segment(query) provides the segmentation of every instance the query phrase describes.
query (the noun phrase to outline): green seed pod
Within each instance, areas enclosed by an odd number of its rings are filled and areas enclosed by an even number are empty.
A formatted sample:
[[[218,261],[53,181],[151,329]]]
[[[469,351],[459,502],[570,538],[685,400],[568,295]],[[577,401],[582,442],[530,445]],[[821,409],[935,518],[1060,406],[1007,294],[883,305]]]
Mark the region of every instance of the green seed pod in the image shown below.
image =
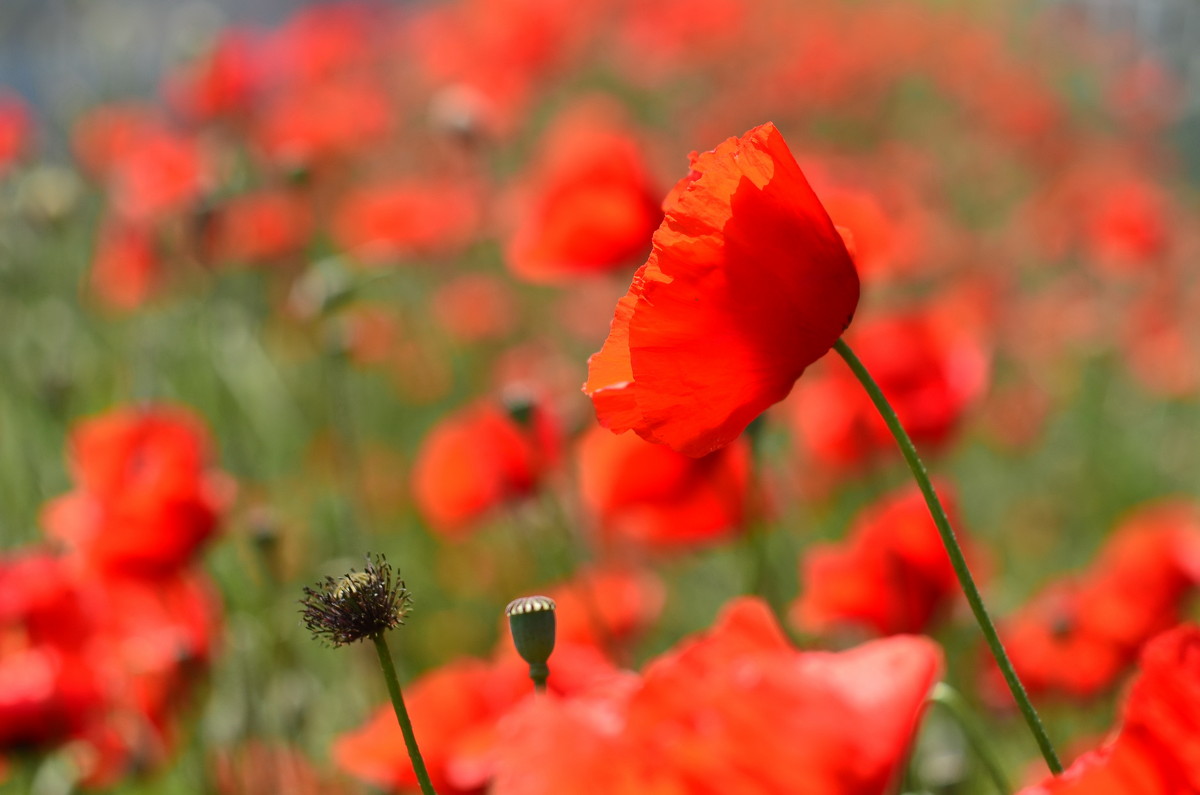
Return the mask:
[[[549,673],[547,662],[554,649],[556,630],[555,601],[546,596],[530,596],[516,599],[507,606],[505,612],[509,619],[510,630],[517,651],[530,667],[530,677],[539,691],[544,690]]]

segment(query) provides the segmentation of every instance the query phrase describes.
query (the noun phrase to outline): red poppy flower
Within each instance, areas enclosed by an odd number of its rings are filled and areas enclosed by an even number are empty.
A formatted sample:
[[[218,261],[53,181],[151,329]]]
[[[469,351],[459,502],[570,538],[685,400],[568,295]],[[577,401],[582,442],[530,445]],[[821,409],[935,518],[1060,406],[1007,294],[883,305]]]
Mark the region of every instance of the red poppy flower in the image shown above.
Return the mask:
[[[118,310],[130,310],[139,306],[149,298],[161,276],[162,265],[152,230],[143,225],[130,223],[114,218],[105,221],[100,230],[93,256],[89,278],[92,289],[103,304]]]
[[[498,795],[536,795],[575,791],[584,780],[591,791],[611,793],[665,793],[800,792],[824,795],[879,795],[893,782],[911,742],[925,700],[941,668],[940,650],[928,639],[905,636],[876,641],[842,653],[800,652],[791,648],[763,602],[742,598],[727,607],[712,629],[648,663],[641,678],[618,688],[526,701],[503,725],[503,749],[492,791]]]
[[[81,776],[89,786],[108,786],[135,768],[163,762],[172,745],[174,717],[189,687],[208,661],[217,631],[217,613],[209,585],[197,574],[177,574],[149,579],[106,576],[78,565],[79,561],[35,552],[0,561],[0,747],[37,745],[47,747],[65,745],[77,759]]]
[[[195,572],[177,571],[158,578],[118,577],[88,578],[80,594],[94,614],[95,625],[88,637],[88,661],[93,675],[105,685],[106,702],[103,711],[78,733],[68,747],[88,787],[109,787],[127,776],[163,765],[174,750],[178,735],[177,718],[188,702],[188,693],[210,661],[219,617],[211,583]]]
[[[471,273],[456,278],[438,287],[433,298],[432,310],[439,323],[455,340],[467,343],[498,339],[507,336],[516,327],[518,319],[517,303],[510,280],[482,273]]]
[[[1091,203],[1086,230],[1091,258],[1097,266],[1114,273],[1135,270],[1162,257],[1170,242],[1170,225],[1168,201],[1166,194],[1158,184],[1144,177],[1133,176],[1109,181],[1099,188],[1099,192],[1088,197]]]
[[[1061,259],[1074,253],[1108,276],[1128,275],[1161,264],[1175,241],[1174,229],[1180,226],[1168,194],[1127,151],[1110,146],[1096,148],[1079,156],[1075,163],[1060,173],[1029,200],[1024,221],[1033,235],[1024,230],[1017,232],[1039,243],[1042,255]]]
[[[125,104],[109,104],[92,109],[77,120],[72,131],[72,142],[74,153],[84,170],[95,177],[106,178],[114,167],[139,146],[147,137],[167,132],[167,125],[155,109],[141,105],[129,103]]]
[[[251,110],[261,88],[264,67],[258,57],[260,44],[249,30],[229,29],[222,32],[205,55],[170,78],[166,87],[166,93],[176,107],[185,115],[201,121],[219,118],[234,118]]]
[[[1139,674],[1131,686],[1122,711],[1122,723],[1115,736],[1099,749],[1082,756],[1063,775],[1021,790],[1020,795],[1186,795],[1200,790],[1200,626],[1181,625],[1154,638],[1142,652]]]
[[[882,635],[924,631],[959,593],[957,579],[920,491],[913,485],[887,495],[857,515],[844,543],[817,545],[807,551],[801,568],[802,596],[792,605],[791,618],[802,630],[821,633],[845,624],[865,627]],[[953,500],[948,499],[945,488],[938,489],[955,525]]]
[[[81,730],[104,705],[105,690],[87,659],[87,643],[94,619],[79,593],[78,578],[62,559],[42,552],[27,552],[0,559],[0,747],[54,744]]]
[[[654,235],[650,259],[636,273],[630,291],[619,301],[610,333],[600,352],[591,358],[585,392],[592,398],[601,424],[616,432],[632,429],[644,438],[692,456],[701,456],[731,442],[762,411],[785,397],[805,368],[828,350],[849,323],[858,301],[858,278],[843,241],[805,179],[778,130],[769,122],[692,159],[692,172],[677,184],[664,203],[665,219]]]
[[[943,230],[930,229],[933,223],[929,210],[922,206],[916,190],[910,183],[884,184],[867,189],[820,178],[813,174],[813,181],[820,190],[822,202],[834,223],[847,239],[860,277],[866,281],[910,278],[929,269],[938,256],[935,244],[950,236],[937,234]]]
[[[1030,694],[1057,693],[1078,698],[1090,698],[1111,688],[1128,664],[1127,651],[1102,635],[1096,636],[1082,627],[1081,618],[1089,608],[1088,595],[1081,582],[1063,580],[1041,592],[1017,613],[1002,624],[1000,632],[1017,673]],[[989,661],[984,661],[983,696],[996,706],[1011,705],[1011,697],[998,669]]]
[[[615,435],[596,426],[583,437],[578,446],[579,485],[582,504],[596,517],[599,531],[608,541],[663,549],[693,546],[723,540],[737,532],[746,518],[750,496],[750,451],[741,440],[700,458],[693,458],[629,434]]]
[[[210,255],[219,262],[256,263],[270,261],[299,251],[306,243],[312,227],[312,213],[306,203],[300,198],[281,191],[262,191],[232,198],[217,209],[207,240]]]
[[[880,318],[856,326],[848,340],[872,374],[915,443],[923,447],[944,444],[955,430],[968,406],[981,395],[988,381],[988,358],[975,336],[923,313]],[[861,465],[882,450],[893,450],[894,440],[865,392],[847,368],[839,367],[816,373],[801,384],[792,403],[794,421],[805,448],[821,462],[840,467]]]
[[[1171,500],[1145,506],[1126,517],[1111,536],[1091,567],[1076,578],[1052,585],[1004,623],[1001,631],[1014,666],[1030,693],[1057,692],[1081,698],[1093,697],[1110,689],[1134,661],[1145,641],[1181,620],[1184,603],[1200,581],[1200,517],[1194,504]],[[998,671],[990,663],[985,670],[985,695],[998,703],[1009,703]]]
[[[263,63],[270,67],[270,75],[275,81],[290,85],[318,83],[349,74],[367,71],[378,57],[379,33],[382,21],[377,9],[358,3],[336,3],[310,6],[297,11],[281,26],[266,37],[263,46]]]
[[[636,13],[624,13],[620,19],[621,30],[617,33],[622,56],[616,64],[632,78],[639,81],[677,73],[681,70],[691,71],[719,62],[729,50],[743,44],[755,6],[745,0],[651,0],[637,4]]]
[[[1200,582],[1200,507],[1187,500],[1165,500],[1144,505],[1124,517],[1113,531],[1088,572],[1089,609],[1083,619],[1092,631],[1130,648],[1132,657],[1145,641],[1180,621],[1185,601]]]
[[[1200,283],[1181,290],[1175,280],[1164,280],[1158,288],[1139,295],[1129,307],[1121,341],[1126,366],[1139,384],[1155,395],[1170,398],[1189,398],[1200,391],[1200,329],[1196,322],[1200,315]]]
[[[636,139],[611,121],[611,109],[600,105],[586,105],[558,119],[539,148],[542,154],[534,168],[532,182],[518,198],[520,216],[506,250],[507,263],[517,276],[536,282],[552,282],[623,267],[646,256],[651,236],[663,216]]]
[[[406,705],[429,773],[436,790],[444,795],[472,795],[483,792],[504,749],[498,743],[497,726],[514,706],[534,693],[527,664],[512,654],[491,663],[478,660],[460,660],[423,675],[405,688]],[[393,790],[415,788],[417,783],[391,704],[379,708],[364,725],[336,739],[331,754],[339,767],[372,784]],[[548,685],[551,692],[572,692],[616,676],[615,670],[592,650],[568,649],[557,649],[553,657]]]
[[[336,211],[332,224],[332,234],[338,246],[366,263],[377,263],[415,255],[427,255],[456,249],[469,240],[478,221],[479,207],[476,193],[464,185],[416,180],[404,180],[360,188],[346,195]]]
[[[429,434],[422,444],[413,467],[412,480],[414,495],[419,511],[438,531],[453,535],[462,533],[470,522],[506,500],[532,494],[546,470],[558,457],[559,433],[556,422],[541,405],[533,405],[524,419],[494,404],[483,403],[444,418]]]
[[[199,422],[181,410],[162,408],[118,410],[82,423],[72,432],[73,467],[77,489],[47,504],[42,518],[48,534],[67,544],[70,549],[101,570],[160,572],[175,569],[189,561],[200,547],[216,530],[219,512],[229,494],[230,482],[208,469],[208,440]]]
[[[28,145],[31,132],[31,122],[28,109],[22,101],[13,95],[0,92],[0,175],[4,174],[10,166],[24,151]]]
[[[651,573],[619,569],[590,569],[579,572],[569,581],[550,590],[548,595],[555,599],[557,620],[556,637],[559,643],[603,647],[608,641],[626,641],[654,622],[662,607],[665,595],[661,581]]]
[[[559,71],[568,58],[593,36],[601,21],[596,18],[604,6],[592,0],[564,4],[558,0],[470,0],[466,2],[423,6],[407,18],[397,50],[406,56],[405,69],[415,68],[418,77],[430,88],[471,96],[490,133],[507,134],[522,120],[522,113],[538,85]]]
[[[207,187],[213,166],[197,138],[165,130],[143,130],[138,133],[129,150],[113,163],[108,173],[108,192],[117,213],[134,223],[149,223],[191,207]]]
[[[377,82],[360,78],[342,78],[308,86],[291,87],[277,95],[255,120],[254,139],[268,160],[283,167],[312,167],[326,161],[355,155],[361,148],[381,139],[394,125],[394,115],[389,94]]]

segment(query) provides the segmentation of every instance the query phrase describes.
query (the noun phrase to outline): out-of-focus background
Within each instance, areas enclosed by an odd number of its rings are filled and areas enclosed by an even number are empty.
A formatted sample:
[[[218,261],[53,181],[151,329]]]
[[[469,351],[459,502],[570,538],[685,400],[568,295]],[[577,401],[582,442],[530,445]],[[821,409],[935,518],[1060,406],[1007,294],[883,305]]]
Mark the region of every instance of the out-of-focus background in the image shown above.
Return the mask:
[[[1036,752],[1008,703],[893,444],[840,362],[826,356],[733,444],[701,460],[600,428],[580,385],[660,221],[663,197],[688,172],[688,155],[774,121],[835,224],[848,230],[863,294],[848,334],[928,459],[1028,687],[1069,759],[1108,731],[1143,642],[1191,614],[1200,571],[1200,5],[1193,0],[945,3],[934,0],[456,0],[444,2],[5,0],[0,4],[0,793],[274,793],[415,791],[368,649],[321,647],[299,624],[302,586],[363,566],[366,553],[385,553],[413,591],[416,609],[392,639],[440,793],[523,792],[495,775],[520,745],[498,739],[528,693],[500,621],[510,598],[545,591],[560,600],[559,696],[600,698],[587,687],[641,670],[746,593],[760,596],[801,649],[843,649],[887,635],[927,633],[945,649],[945,680],[965,694],[1015,783],[1028,782]],[[984,793],[992,787],[958,724],[930,709],[912,754],[893,748],[888,775],[904,793]],[[755,770],[784,764],[750,741],[726,791],[752,786]]]

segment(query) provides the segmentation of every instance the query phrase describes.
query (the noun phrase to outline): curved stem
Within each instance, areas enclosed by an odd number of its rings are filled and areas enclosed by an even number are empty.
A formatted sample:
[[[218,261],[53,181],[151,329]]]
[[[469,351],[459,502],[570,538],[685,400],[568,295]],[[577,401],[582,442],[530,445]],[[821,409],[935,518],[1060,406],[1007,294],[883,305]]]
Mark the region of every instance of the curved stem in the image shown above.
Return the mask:
[[[931,702],[941,705],[951,714],[962,730],[967,740],[982,763],[1000,795],[1008,795],[1012,790],[1001,765],[992,748],[987,742],[985,734],[961,696],[955,689],[944,683],[937,683],[930,697]]]
[[[389,650],[382,633],[372,636],[380,661],[389,693],[421,791],[425,795],[436,795],[423,761],[403,699],[399,683]]]
[[[897,442],[906,461],[923,495],[964,594],[994,658],[1051,772],[1055,775],[1062,774],[1063,768],[1040,719],[1001,642],[994,625],[986,609],[945,511],[911,440],[882,391],[863,364],[845,342],[840,339],[832,347],[846,362],[866,391]]]

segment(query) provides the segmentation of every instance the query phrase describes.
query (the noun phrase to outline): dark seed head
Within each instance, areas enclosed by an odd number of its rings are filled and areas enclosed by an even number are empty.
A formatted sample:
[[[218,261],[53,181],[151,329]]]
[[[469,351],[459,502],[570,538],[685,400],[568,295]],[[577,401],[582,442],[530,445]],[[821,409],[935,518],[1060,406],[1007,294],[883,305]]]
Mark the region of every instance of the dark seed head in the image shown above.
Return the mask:
[[[411,597],[402,579],[393,579],[393,570],[382,556],[368,557],[365,569],[361,572],[354,570],[339,578],[329,577],[315,587],[304,587],[305,598],[301,600],[303,618],[305,625],[315,637],[334,646],[338,646],[377,636],[388,630],[400,625],[410,609]]]

